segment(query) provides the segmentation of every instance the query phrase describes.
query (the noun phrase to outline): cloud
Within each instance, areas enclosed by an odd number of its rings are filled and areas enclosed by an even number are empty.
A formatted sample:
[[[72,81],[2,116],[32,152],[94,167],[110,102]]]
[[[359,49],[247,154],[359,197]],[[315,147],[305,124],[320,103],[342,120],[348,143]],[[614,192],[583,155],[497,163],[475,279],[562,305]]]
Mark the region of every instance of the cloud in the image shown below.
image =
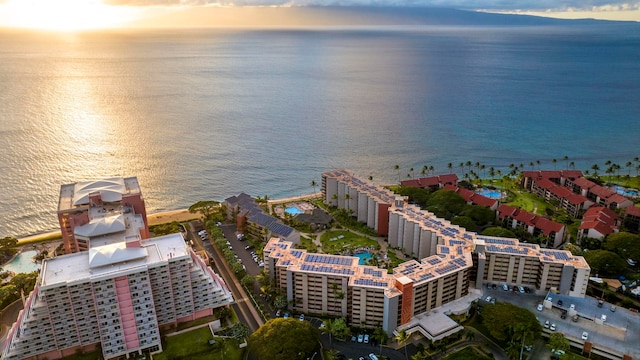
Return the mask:
[[[635,2],[608,0],[355,0],[104,0],[106,4],[115,5],[141,6],[176,7],[221,6],[423,6],[464,9],[509,10],[543,11],[547,10],[570,11],[628,11],[640,9],[640,2]]]

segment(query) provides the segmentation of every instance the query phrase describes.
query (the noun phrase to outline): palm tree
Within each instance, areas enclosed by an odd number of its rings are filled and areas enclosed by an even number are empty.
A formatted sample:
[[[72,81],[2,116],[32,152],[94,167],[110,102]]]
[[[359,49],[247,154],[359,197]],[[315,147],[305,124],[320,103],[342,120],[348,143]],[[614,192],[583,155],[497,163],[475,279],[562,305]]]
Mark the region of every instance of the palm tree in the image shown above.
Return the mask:
[[[464,164],[468,167],[469,171],[471,170],[472,162],[470,161],[468,161]]]
[[[558,159],[554,158],[550,161],[554,164],[554,169],[557,169],[556,162],[557,164],[557,160]]]
[[[329,319],[325,319],[323,322],[323,326],[319,328],[321,332],[329,335],[330,343],[330,347],[332,344],[332,336],[334,332],[333,320]]]
[[[423,177],[425,177],[427,172],[428,172],[428,167],[427,165],[423,165],[420,173]]]
[[[633,162],[637,165],[635,166],[636,170],[636,176],[638,176],[638,172],[640,169],[640,165],[638,164],[640,161],[640,157],[634,157],[633,160]]]
[[[461,176],[463,172],[464,174],[464,166],[465,166],[463,162],[461,162],[460,161],[459,166],[461,170]]]
[[[314,197],[316,193],[316,188],[318,185],[316,181],[314,180],[312,180],[310,184],[314,190]]]
[[[447,166],[450,172],[451,175],[452,171],[453,165],[450,161]]]
[[[369,175],[368,178],[368,180],[372,182],[373,184],[373,179],[374,179],[372,175]]]
[[[490,167],[489,170],[489,175],[491,179],[491,184],[493,184],[493,182],[496,172],[495,174],[495,170],[494,167]]]
[[[628,170],[628,175],[630,176],[631,169],[633,165],[632,162],[629,161],[625,164],[625,168],[626,166]]]
[[[350,210],[350,201],[348,201],[352,198],[351,197],[349,193],[346,193],[344,196],[344,200],[347,201],[346,209],[349,210]]]
[[[412,166],[409,171],[411,175],[411,178],[415,177],[414,176],[414,169]]]
[[[337,194],[333,194],[332,197],[332,205],[336,207],[337,207],[338,194],[337,196]]]
[[[533,171],[534,167],[534,163],[532,162],[530,162],[529,165],[530,166],[532,171]]]
[[[400,181],[400,168],[398,164],[397,163],[394,167],[394,168],[397,172],[398,178],[398,184]]]
[[[570,168],[569,167],[569,166],[568,162],[569,158],[566,154],[564,157],[563,155],[563,160],[565,161],[566,165],[566,169]]]
[[[436,174],[434,172],[434,167],[435,166],[431,165],[429,166],[429,170],[432,174],[432,175]]]
[[[538,165],[538,170],[540,170],[540,166],[541,162],[540,160],[536,160],[536,164]]]
[[[408,360],[408,354],[407,356],[406,346],[408,341],[411,337],[411,334],[407,333],[406,329],[402,329],[404,330],[399,331],[395,338],[399,345],[404,347],[405,357]]]
[[[569,164],[569,168],[575,169],[575,164],[572,160]]]

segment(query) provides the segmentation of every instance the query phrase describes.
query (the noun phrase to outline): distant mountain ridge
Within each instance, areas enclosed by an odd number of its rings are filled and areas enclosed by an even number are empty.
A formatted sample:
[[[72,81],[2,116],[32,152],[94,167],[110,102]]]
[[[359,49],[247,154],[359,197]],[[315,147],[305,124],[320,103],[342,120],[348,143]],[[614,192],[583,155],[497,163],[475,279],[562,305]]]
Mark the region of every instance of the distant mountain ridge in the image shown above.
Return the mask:
[[[133,27],[206,28],[214,27],[223,28],[272,28],[317,27],[382,26],[544,26],[610,24],[640,24],[632,21],[613,21],[589,19],[572,20],[551,18],[527,15],[503,14],[453,9],[448,8],[395,6],[312,6],[269,7],[240,6],[236,7],[194,7],[132,22],[126,25]]]

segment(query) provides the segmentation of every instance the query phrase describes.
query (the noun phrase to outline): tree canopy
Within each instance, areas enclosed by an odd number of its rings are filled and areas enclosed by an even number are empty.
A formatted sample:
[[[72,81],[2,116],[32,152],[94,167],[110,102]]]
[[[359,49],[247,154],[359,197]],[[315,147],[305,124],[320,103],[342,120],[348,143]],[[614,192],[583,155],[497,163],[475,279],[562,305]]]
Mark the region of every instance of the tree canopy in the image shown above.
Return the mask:
[[[478,226],[484,226],[494,221],[495,217],[495,212],[489,208],[484,206],[474,205],[470,205],[466,204],[460,214],[460,215],[467,216],[471,218]]]
[[[535,314],[528,310],[505,302],[500,302],[495,304],[489,304],[485,306],[482,311],[482,322],[487,328],[492,336],[499,340],[508,341],[514,341],[521,340],[524,333],[526,342],[534,339],[539,338],[542,331],[542,327],[536,318]]]
[[[188,210],[191,213],[195,213],[200,212],[205,218],[209,218],[216,210],[220,204],[218,201],[210,200],[205,201],[199,201],[189,207]]]
[[[498,237],[517,238],[517,237],[514,232],[508,229],[500,227],[489,227],[482,231],[481,235]]]
[[[457,216],[451,219],[451,223],[455,225],[458,225],[470,231],[474,231],[478,228],[476,224],[470,217],[466,216]]]
[[[609,276],[610,275],[618,275],[625,271],[627,264],[620,256],[613,252],[605,250],[589,250],[584,253],[584,257],[591,268],[592,272],[601,275]]]
[[[640,260],[640,235],[638,235],[626,232],[616,232],[618,233],[613,233],[607,236],[604,243],[604,249],[610,251],[614,252],[623,258],[626,259]]]
[[[259,360],[300,359],[306,359],[314,350],[317,347],[319,339],[319,332],[307,321],[301,321],[291,318],[277,318],[269,321],[263,325],[248,338],[249,350],[254,357]]]
[[[465,207],[466,203],[463,197],[454,191],[450,190],[438,190],[431,195],[428,202],[429,206],[427,208],[435,206],[445,211],[450,215],[445,217],[450,219],[452,215],[460,214]]]

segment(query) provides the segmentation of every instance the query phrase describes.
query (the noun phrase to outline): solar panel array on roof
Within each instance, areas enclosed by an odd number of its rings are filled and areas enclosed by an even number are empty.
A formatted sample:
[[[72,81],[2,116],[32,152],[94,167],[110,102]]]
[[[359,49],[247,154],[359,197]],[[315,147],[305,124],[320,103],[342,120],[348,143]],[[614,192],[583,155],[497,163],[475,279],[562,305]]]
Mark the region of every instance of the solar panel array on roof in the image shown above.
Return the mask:
[[[556,251],[542,250],[541,253],[550,257],[553,256],[555,259],[560,260],[570,260],[570,257],[564,252],[560,251]]]
[[[487,243],[505,245],[515,245],[516,241],[511,239],[495,238],[483,238],[483,240]]]
[[[335,274],[350,275],[354,275],[354,271],[349,268],[338,268],[327,266],[321,266],[306,264],[301,265],[301,270],[306,271],[319,272]]]
[[[386,282],[377,281],[370,279],[355,279],[353,284],[360,285],[368,286],[383,287],[388,287],[388,283]]]
[[[303,252],[298,250],[292,250],[291,253],[294,257],[299,258],[302,256]]]
[[[463,236],[464,238],[469,240],[473,240],[473,235],[469,233],[465,232]]]
[[[426,280],[436,277],[431,273],[425,273],[421,275],[420,274],[419,281]]]
[[[443,267],[435,269],[435,273],[436,272],[441,275],[445,274],[454,270],[458,269],[460,266],[454,263],[449,263],[449,264]]]
[[[467,264],[465,259],[463,258],[457,258],[453,260],[454,263],[462,267],[466,266]]]
[[[486,249],[491,252],[497,252],[513,254],[517,254],[524,255],[528,253],[529,249],[527,248],[518,249],[518,248],[508,246],[504,247],[500,247],[493,245],[488,245]]]
[[[315,254],[307,254],[304,259],[305,262],[317,263],[330,264],[349,266],[353,264],[353,259],[351,258],[335,256],[329,255]]]
[[[461,247],[457,247],[457,251],[458,255],[462,255],[463,253],[463,248]]]
[[[287,249],[288,245],[285,243],[276,243],[275,246],[280,247],[282,249]]]
[[[449,254],[450,252],[448,247],[440,245],[439,248],[440,252],[443,254]]]
[[[466,242],[462,240],[457,240],[452,239],[448,240],[449,245],[462,245],[466,244]]]
[[[291,261],[289,260],[284,260],[278,265],[287,266],[291,264]]]
[[[373,269],[371,268],[364,268],[363,273],[366,274],[371,275],[377,277],[382,277],[382,271]]]
[[[431,265],[436,265],[440,263],[441,263],[441,259],[437,257],[430,257],[425,261]]]

